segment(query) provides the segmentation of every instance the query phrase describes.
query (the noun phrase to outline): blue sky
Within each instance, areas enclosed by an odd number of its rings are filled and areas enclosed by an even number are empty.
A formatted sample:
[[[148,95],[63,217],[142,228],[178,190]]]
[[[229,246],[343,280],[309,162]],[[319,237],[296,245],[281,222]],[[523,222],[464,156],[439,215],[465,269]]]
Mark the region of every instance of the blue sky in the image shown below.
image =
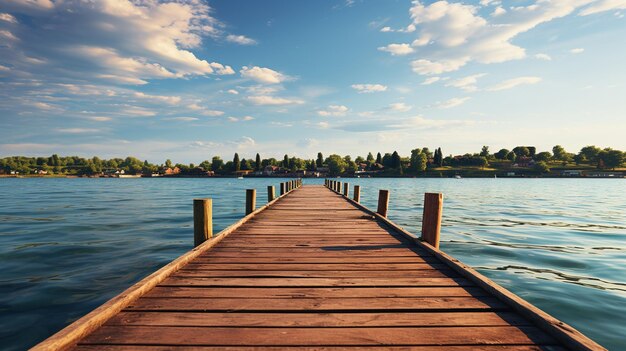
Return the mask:
[[[248,1],[230,0],[210,1],[102,0],[96,1],[0,0],[0,156],[52,154],[111,157],[133,156],[159,163],[168,158],[181,162],[199,162],[218,154],[229,159],[235,151],[248,158],[259,152],[264,157],[281,157],[284,153],[313,159],[317,152],[357,155],[396,150],[406,156],[414,147],[442,147],[445,155],[479,151],[483,144],[494,150],[532,144],[543,151],[559,143],[571,152],[589,144],[626,150],[626,69],[626,0],[438,1]]]

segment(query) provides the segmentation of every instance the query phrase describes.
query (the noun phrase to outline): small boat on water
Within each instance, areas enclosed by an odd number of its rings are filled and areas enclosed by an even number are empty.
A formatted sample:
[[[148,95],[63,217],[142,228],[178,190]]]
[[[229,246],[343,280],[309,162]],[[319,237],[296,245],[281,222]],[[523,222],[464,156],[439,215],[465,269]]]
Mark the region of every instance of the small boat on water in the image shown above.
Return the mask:
[[[118,178],[125,178],[129,179],[134,178],[141,178],[141,175],[119,175]]]
[[[457,174],[457,175],[454,176],[455,179],[461,179],[462,177],[461,176]]]
[[[240,176],[238,177],[236,178],[238,179],[244,179],[244,177]]]

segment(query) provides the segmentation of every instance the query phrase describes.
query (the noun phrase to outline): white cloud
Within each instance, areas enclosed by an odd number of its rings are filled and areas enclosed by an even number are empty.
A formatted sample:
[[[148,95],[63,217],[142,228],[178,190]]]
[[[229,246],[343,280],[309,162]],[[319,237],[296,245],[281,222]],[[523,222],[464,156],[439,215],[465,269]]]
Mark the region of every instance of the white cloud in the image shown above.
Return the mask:
[[[541,60],[550,61],[552,60],[551,56],[548,55],[543,53],[539,53],[534,56],[535,58]]]
[[[140,117],[151,117],[156,115],[156,113],[155,112],[144,108],[138,107],[133,106],[125,109],[119,112],[123,115],[126,115]]]
[[[229,119],[227,120],[231,122],[235,122],[239,121],[239,119],[235,117],[229,116],[231,117],[226,118]]]
[[[526,58],[526,49],[513,42],[516,37],[540,25],[569,15],[587,5],[592,5],[580,14],[621,8],[626,0],[565,0],[557,1],[531,0],[527,6],[512,7],[505,10],[498,1],[484,1],[483,4],[497,6],[492,13],[494,17],[483,17],[479,11],[480,7],[456,2],[438,1],[426,4],[416,0],[409,11],[412,23],[416,28],[416,39],[412,42],[413,47],[422,47],[419,58],[411,62],[413,71],[422,75],[432,75],[455,71],[471,62],[486,64],[498,63]]]
[[[205,116],[214,117],[222,116],[224,113],[223,111],[215,110],[204,110],[199,113]]]
[[[426,79],[425,79],[423,83],[420,84],[422,85],[430,85],[442,79],[439,77],[430,77]]]
[[[46,110],[50,110],[58,108],[56,106],[41,102],[36,102],[32,104],[35,107],[39,109]]]
[[[196,121],[199,119],[195,117],[174,117],[172,118],[168,118],[168,120],[178,121],[185,122],[189,122]]]
[[[380,32],[390,32],[392,31],[391,27],[387,26],[386,26],[382,28],[381,27]]]
[[[179,104],[181,102],[181,98],[177,96],[172,96],[152,95],[146,94],[142,92],[136,92],[132,95],[137,98],[143,99],[156,102],[161,102],[173,105]]]
[[[244,121],[250,121],[255,119],[254,117],[250,116],[245,116],[241,119]]]
[[[97,122],[104,122],[112,120],[112,118],[111,117],[101,116],[95,116],[91,117],[88,117],[86,118]]]
[[[250,68],[244,65],[240,72],[241,76],[245,78],[251,79],[257,82],[267,84],[277,84],[287,80],[288,77],[278,72],[268,68],[264,68],[256,66]]]
[[[0,13],[0,20],[5,21],[11,23],[17,23],[17,21],[15,17],[10,14],[6,13]]]
[[[349,109],[346,106],[342,105],[329,105],[326,109],[322,110],[318,110],[317,113],[319,116],[326,117],[334,117],[345,116]]]
[[[277,97],[266,95],[262,95],[258,96],[251,96],[246,99],[256,105],[284,105],[299,104],[303,104],[304,101],[297,99],[285,98]]]
[[[499,6],[491,13],[492,18],[493,17],[497,17],[503,15],[507,12],[503,7]]]
[[[390,44],[386,46],[380,47],[377,49],[380,51],[385,51],[390,53],[395,56],[398,56],[407,55],[414,52],[415,51],[409,44],[403,43],[401,44]]]
[[[476,84],[478,79],[486,75],[485,72],[481,74],[477,74],[468,76],[454,80],[453,80],[445,85],[458,88],[468,92],[472,92],[478,90]]]
[[[529,85],[539,83],[542,79],[539,77],[526,76],[528,77],[520,77],[506,80],[491,87],[486,90],[491,91],[498,91],[510,89],[516,87],[520,85]]]
[[[467,97],[464,97],[462,98],[453,98],[445,101],[439,102],[435,105],[437,108],[444,109],[452,108],[461,105],[471,98]]]
[[[99,129],[87,128],[58,128],[54,130],[61,133],[72,134],[95,133],[100,132],[100,130]]]
[[[234,89],[231,89],[226,92],[233,95],[238,95],[239,93],[238,91]]]
[[[198,1],[164,2],[154,1],[133,2],[125,0],[89,1],[58,1],[34,0],[24,1],[8,0],[6,10],[26,13],[32,17],[28,30],[29,42],[16,46],[11,55],[14,64],[22,71],[43,76],[53,81],[59,77],[85,79],[99,78],[121,84],[144,84],[150,79],[177,78],[213,74],[235,74],[231,67],[197,57],[192,50],[201,46],[204,37],[216,35],[221,24],[211,16],[212,9],[204,2]],[[45,67],[35,69],[21,58],[35,56],[49,64]],[[92,33],[89,35],[67,35],[70,33]],[[48,28],[62,28],[62,33]],[[11,18],[2,16],[6,20]]]
[[[354,84],[350,86],[356,90],[360,93],[368,93],[379,92],[383,92],[387,90],[387,86],[379,84]]]
[[[243,35],[234,35],[230,34],[232,35],[227,35],[226,40],[230,42],[242,45],[256,45],[257,43],[258,42],[253,39],[249,38]]]
[[[602,1],[598,1],[585,8],[579,12],[579,15],[584,16],[590,15],[602,12],[613,10],[621,10],[626,9],[626,0],[604,0]]]
[[[583,48],[575,48],[570,50],[570,53],[575,54],[580,54],[584,52],[586,50]]]
[[[393,103],[389,105],[389,110],[393,111],[394,112],[407,112],[412,109],[412,106],[405,104],[407,103],[401,102],[399,103]]]

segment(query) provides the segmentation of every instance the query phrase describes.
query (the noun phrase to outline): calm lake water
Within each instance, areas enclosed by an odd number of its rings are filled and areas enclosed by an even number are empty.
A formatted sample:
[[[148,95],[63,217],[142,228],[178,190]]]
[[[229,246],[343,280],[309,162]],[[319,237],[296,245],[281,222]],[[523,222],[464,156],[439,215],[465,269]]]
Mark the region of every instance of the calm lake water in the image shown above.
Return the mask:
[[[257,205],[266,203],[266,185],[276,185],[283,179],[0,179],[0,349],[22,350],[44,339],[191,248],[193,243],[192,214],[192,198],[213,197],[215,233],[244,216],[245,188],[256,188],[258,193]],[[362,203],[371,208],[375,208],[378,189],[389,189],[391,193],[389,217],[413,233],[419,232],[424,192],[443,192],[445,197],[441,248],[552,315],[574,326],[607,348],[614,350],[626,349],[626,186],[626,180],[554,179],[344,179],[350,183],[362,185]],[[320,183],[324,180],[304,180],[305,184]]]

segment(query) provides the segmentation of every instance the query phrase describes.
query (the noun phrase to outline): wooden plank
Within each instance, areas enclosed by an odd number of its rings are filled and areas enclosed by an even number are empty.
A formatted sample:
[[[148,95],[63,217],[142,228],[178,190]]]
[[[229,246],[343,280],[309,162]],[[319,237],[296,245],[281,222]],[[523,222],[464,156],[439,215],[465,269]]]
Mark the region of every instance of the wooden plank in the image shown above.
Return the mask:
[[[255,311],[259,312],[272,311],[288,312],[293,311],[316,311],[321,312],[362,311],[420,311],[441,310],[452,311],[478,311],[482,310],[493,311],[506,310],[506,305],[492,297],[477,298],[473,297],[445,297],[401,298],[306,298],[279,299],[267,298],[260,299],[251,297],[246,299],[236,298],[145,298],[137,300],[125,308],[126,311]]]
[[[409,273],[405,271],[382,270],[378,271],[371,270],[359,271],[327,271],[277,270],[211,270],[202,270],[185,267],[171,276],[174,277],[233,277],[256,278],[266,277],[285,278],[386,278],[388,279],[397,277],[402,278],[409,276],[413,278],[419,278],[426,277],[430,278],[459,277],[459,274],[449,269],[443,269],[439,270],[431,269],[416,270]]]
[[[136,345],[79,345],[75,350],[88,351],[163,351],[167,350],[184,351],[288,351],[355,351],[359,350],[374,351],[565,351],[566,349],[557,346],[515,345],[477,345],[453,346],[449,345],[443,346],[365,346],[322,346],[308,347],[298,346],[294,347],[284,346],[275,347],[269,346],[236,346],[232,347],[224,346],[174,346],[170,345],[164,346]]]
[[[416,313],[412,312],[392,313],[250,313],[234,312],[224,313],[172,312],[136,312],[124,311],[111,319],[108,325],[177,326],[193,326],[216,327],[224,326],[235,327],[254,327],[258,326],[271,327],[335,327],[339,326],[350,327],[410,327],[439,326],[506,326],[511,325],[526,326],[530,323],[516,314],[507,312],[424,312]]]
[[[480,297],[488,296],[483,290],[470,287],[402,287],[370,288],[357,287],[345,288],[298,288],[290,287],[268,288],[242,287],[236,288],[226,287],[211,289],[192,287],[173,287],[157,286],[143,297],[181,297],[196,298],[201,297],[208,298],[219,297],[242,298],[340,298],[352,297],[356,298],[367,297],[371,298],[408,297],[471,297],[469,296]]]
[[[555,340],[535,327],[433,327],[413,328],[409,327],[395,328],[270,328],[263,327],[251,328],[187,327],[121,326],[103,326],[81,341],[83,344],[195,345],[243,346],[247,345],[262,346],[284,346],[347,345],[351,346],[362,345],[457,345],[512,344],[550,344]]]
[[[279,257],[268,255],[263,257],[258,255],[250,256],[227,254],[219,255],[203,255],[194,260],[194,263],[207,264],[239,263],[246,264],[275,263],[289,264],[296,263],[308,264],[309,263],[332,264],[341,264],[346,263],[342,256],[336,257],[328,256],[322,257],[318,256],[308,257],[297,256],[287,257]],[[415,263],[419,264],[424,263],[435,263],[439,261],[430,256],[423,257],[415,256],[376,257],[366,256],[362,257],[352,256],[349,262],[354,263],[363,263],[384,264]]]
[[[195,261],[188,264],[184,269],[209,270],[304,270],[317,271],[321,270],[340,271],[382,270],[409,271],[428,269],[445,269],[449,266],[439,263],[378,263],[338,263],[334,264],[330,263],[319,263],[315,262],[311,263],[291,262],[293,263],[261,263],[257,264],[243,263],[235,263],[231,261],[226,261],[220,264],[200,262]]]
[[[162,286],[195,286],[218,287],[226,286],[235,287],[239,286],[266,287],[350,287],[355,286],[368,287],[405,286],[409,287],[414,286],[474,286],[466,279],[444,278],[400,278],[392,279],[370,278],[365,279],[363,278],[199,278],[177,277],[169,277],[160,284]]]

